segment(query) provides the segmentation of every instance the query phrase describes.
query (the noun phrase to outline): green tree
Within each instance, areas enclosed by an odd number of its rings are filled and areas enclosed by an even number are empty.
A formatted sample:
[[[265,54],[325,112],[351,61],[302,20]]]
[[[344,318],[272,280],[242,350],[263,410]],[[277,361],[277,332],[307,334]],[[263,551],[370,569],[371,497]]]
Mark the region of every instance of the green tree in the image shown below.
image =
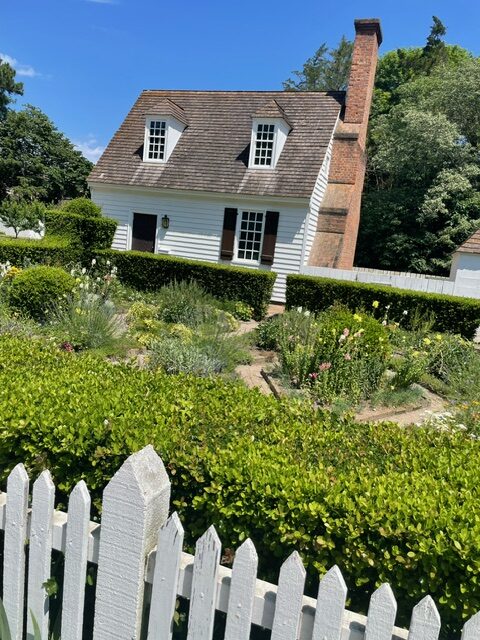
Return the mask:
[[[20,111],[8,110],[6,117],[0,120],[0,200],[4,198],[14,189],[18,198],[30,200],[36,199],[46,202],[57,202],[65,198],[73,198],[84,195],[88,189],[86,179],[92,166],[62,133],[58,131],[48,117],[40,110],[30,105]]]
[[[5,117],[8,105],[13,101],[13,95],[23,95],[23,83],[14,81],[16,73],[9,63],[1,59],[0,60],[0,118]]]
[[[335,48],[329,50],[325,43],[322,44],[313,56],[304,63],[302,70],[293,71],[294,77],[286,80],[283,84],[284,90],[291,91],[326,91],[345,90],[347,86],[351,63],[353,47],[353,43],[342,36],[339,45]]]
[[[19,201],[9,198],[3,201],[0,205],[0,220],[5,226],[13,229],[16,237],[18,237],[21,231],[30,230],[39,233],[41,230],[45,212],[45,207],[42,203],[34,202]]]

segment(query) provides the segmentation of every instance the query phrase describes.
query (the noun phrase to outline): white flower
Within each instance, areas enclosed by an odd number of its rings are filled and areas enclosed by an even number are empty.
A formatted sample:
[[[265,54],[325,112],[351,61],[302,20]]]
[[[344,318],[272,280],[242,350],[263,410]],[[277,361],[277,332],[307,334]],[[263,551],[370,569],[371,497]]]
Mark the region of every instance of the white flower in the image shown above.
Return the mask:
[[[309,315],[310,317],[310,311],[306,310],[305,309],[304,315],[308,317]]]
[[[84,268],[86,267],[82,268],[81,272],[83,275],[86,274],[86,268]]]
[[[109,425],[109,421],[110,420],[106,419],[104,421],[104,426],[108,426]]]
[[[80,283],[79,285],[79,289],[83,289],[84,286],[83,283]]]
[[[111,264],[109,260],[107,260],[106,263],[107,266],[111,266],[109,265]]]
[[[91,262],[91,263],[93,267],[96,263],[96,259],[94,257]]]
[[[408,315],[408,310],[404,310],[403,313],[404,316]]]
[[[387,325],[387,321],[385,320],[383,320],[382,323],[383,326],[386,326]]]
[[[299,306],[301,307],[297,307],[296,310],[298,313],[302,313],[303,311],[303,307]]]

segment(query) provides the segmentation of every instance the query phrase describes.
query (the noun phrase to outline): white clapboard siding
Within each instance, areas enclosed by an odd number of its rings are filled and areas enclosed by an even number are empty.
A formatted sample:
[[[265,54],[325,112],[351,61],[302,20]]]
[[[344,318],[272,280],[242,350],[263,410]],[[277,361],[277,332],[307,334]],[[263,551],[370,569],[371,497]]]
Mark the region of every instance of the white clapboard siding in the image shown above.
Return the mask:
[[[68,508],[68,519],[66,533],[65,566],[63,591],[61,636],[62,640],[82,640],[82,635],[86,575],[88,548],[88,537],[90,522],[90,508],[91,502],[88,490],[84,481],[80,481],[73,490],[70,496]]]
[[[140,637],[143,602],[143,587],[146,556],[156,543],[159,528],[166,522],[169,508],[170,484],[164,465],[151,446],[147,446],[138,453],[131,455],[107,485],[103,493],[102,516],[93,636],[94,640],[136,640]]]
[[[221,197],[215,197],[210,194],[172,194],[96,184],[92,189],[92,200],[102,207],[104,215],[116,220],[118,224],[112,245],[116,250],[127,250],[131,249],[133,216],[134,212],[157,215],[157,229],[156,252],[192,259],[219,263],[224,211],[227,206],[243,210],[264,211],[269,210],[280,211],[274,260],[271,270],[278,274],[273,291],[273,300],[281,302],[285,301],[286,274],[299,273],[305,251],[304,241],[307,217],[310,207],[309,200],[289,202],[286,198],[279,200],[256,199],[251,197],[226,195]],[[168,230],[161,227],[160,220],[166,214],[170,221]],[[233,266],[249,266],[234,260],[223,263]],[[263,266],[253,268],[267,269]]]
[[[148,628],[148,640],[166,640],[172,637],[172,626],[176,603],[179,572],[184,535],[184,531],[177,514],[173,513],[166,523],[159,531],[156,553],[156,560],[151,600],[150,614]]]
[[[433,600],[430,596],[426,596],[414,607],[409,630],[408,640],[437,640],[439,635],[441,625],[440,616]]]
[[[33,486],[31,528],[30,532],[27,609],[28,613],[27,620],[27,633],[33,636],[34,632],[34,624],[33,619],[35,619],[40,629],[42,638],[47,638],[49,622],[49,599],[44,585],[50,577],[55,487],[48,470],[44,470]]]
[[[220,560],[221,544],[214,527],[212,525],[196,543],[191,596],[188,626],[187,640],[210,640],[212,637],[215,613],[218,568]]]
[[[313,631],[312,640],[340,640],[341,636],[344,610],[347,593],[347,587],[338,566],[333,566],[325,575],[321,580],[319,586]]]
[[[365,640],[388,640],[392,637],[397,609],[397,604],[391,588],[389,584],[383,584],[372,594],[369,605],[365,635]]]
[[[4,547],[3,580],[3,601],[11,633],[12,640],[21,640],[23,632],[25,566],[25,545],[27,538],[29,479],[23,464],[18,464],[9,475],[7,483],[7,492]]]
[[[273,625],[272,629],[271,640],[296,640],[298,633],[302,606],[304,585],[306,574],[304,566],[298,553],[295,550],[283,564],[280,570]]]
[[[224,640],[249,640],[254,601],[258,561],[258,557],[252,541],[248,538],[238,549],[235,555],[231,579],[229,599],[227,617]]]

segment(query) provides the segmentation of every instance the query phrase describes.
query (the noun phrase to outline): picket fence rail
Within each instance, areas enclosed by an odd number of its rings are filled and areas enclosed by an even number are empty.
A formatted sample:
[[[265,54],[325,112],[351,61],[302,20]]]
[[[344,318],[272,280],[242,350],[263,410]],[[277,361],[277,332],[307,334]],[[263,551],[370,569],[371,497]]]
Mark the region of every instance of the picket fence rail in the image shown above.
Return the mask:
[[[409,631],[394,626],[397,606],[390,586],[384,583],[372,594],[367,617],[345,610],[347,587],[338,566],[331,568],[320,581],[317,599],[304,596],[305,571],[298,553],[293,552],[282,565],[277,586],[257,579],[257,556],[253,543],[248,539],[237,549],[232,569],[220,565],[221,543],[213,526],[197,542],[194,556],[183,552],[184,531],[176,512],[169,517],[170,483],[164,465],[152,448],[149,446],[128,458],[106,487],[103,496],[101,525],[90,521],[90,495],[84,482],[80,481],[70,495],[67,513],[54,510],[55,487],[48,471],[44,471],[33,484],[32,505],[29,509],[29,480],[23,464],[17,465],[8,478],[6,493],[0,493],[0,521],[4,536],[3,600],[13,640],[22,640],[25,614],[27,610],[27,638],[33,639],[33,617],[38,622],[44,639],[48,637],[49,599],[44,586],[50,577],[52,549],[65,553],[61,640],[82,640],[87,562],[98,564],[93,640],[170,640],[176,601],[179,596],[190,600],[187,640],[211,640],[215,611],[226,612],[225,640],[248,640],[252,624],[271,629],[271,640],[436,640],[440,630],[440,617],[433,601],[428,595],[413,609]],[[480,614],[475,614],[464,626],[461,640],[478,640],[480,636]],[[27,593],[24,593],[26,562],[26,540],[28,544],[28,566]],[[147,598],[150,604],[148,620],[142,622]]]

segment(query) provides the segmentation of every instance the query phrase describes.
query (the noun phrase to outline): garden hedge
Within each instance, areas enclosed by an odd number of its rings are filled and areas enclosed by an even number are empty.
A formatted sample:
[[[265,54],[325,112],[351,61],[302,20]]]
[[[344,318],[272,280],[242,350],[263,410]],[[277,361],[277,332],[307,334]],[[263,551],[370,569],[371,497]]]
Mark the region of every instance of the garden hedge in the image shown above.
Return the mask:
[[[48,236],[41,240],[19,239],[4,237],[0,238],[0,263],[10,262],[13,265],[21,267],[32,264],[64,265],[77,262],[80,258],[81,253],[79,249],[71,244],[67,238],[63,237]]]
[[[378,300],[379,304],[376,315],[380,317],[384,315],[389,304],[388,315],[390,319],[398,320],[403,317],[403,325],[408,327],[409,319],[414,317],[416,313],[433,315],[435,321],[434,330],[459,334],[469,339],[473,338],[476,330],[480,325],[480,300],[441,294],[426,293],[406,290],[387,286],[300,275],[287,275],[286,304],[287,308],[300,307],[316,312],[324,310],[338,301],[354,311],[362,308],[374,313],[373,302]],[[403,311],[407,311],[407,317],[403,316]]]
[[[206,291],[215,297],[243,302],[251,306],[254,310],[254,315],[258,320],[264,316],[272,295],[272,291],[276,276],[274,272],[238,267],[233,267],[169,256],[157,255],[132,251],[122,252],[111,250],[105,250],[98,253],[117,267],[119,280],[125,284],[139,290],[155,290],[172,281],[185,281],[194,280]]]
[[[172,480],[172,509],[179,510],[190,546],[209,524],[215,524],[224,546],[234,548],[249,535],[260,553],[260,576],[277,581],[279,564],[293,550],[298,549],[307,568],[309,594],[316,594],[317,575],[336,563],[341,568],[349,588],[350,609],[365,609],[369,594],[383,582],[390,582],[399,603],[398,624],[408,624],[412,605],[430,592],[440,609],[446,635],[457,632],[465,618],[480,609],[480,521],[478,514],[480,475],[480,441],[461,432],[453,433],[417,427],[407,428],[390,423],[362,424],[318,410],[299,400],[285,399],[280,401],[226,380],[164,375],[110,363],[96,356],[61,352],[52,345],[5,336],[0,336],[0,467],[2,480],[18,462],[24,462],[33,479],[45,467],[50,469],[58,486],[57,496],[65,506],[65,496],[81,478],[87,482],[97,507],[104,486],[129,454],[151,443],[162,457]]]
[[[55,209],[57,210],[48,210],[45,215],[45,225],[46,235],[61,236],[68,238],[72,245],[80,250],[85,254],[84,261],[89,261],[95,251],[112,247],[111,246],[117,225],[117,222],[109,218],[103,217],[90,217]]]

